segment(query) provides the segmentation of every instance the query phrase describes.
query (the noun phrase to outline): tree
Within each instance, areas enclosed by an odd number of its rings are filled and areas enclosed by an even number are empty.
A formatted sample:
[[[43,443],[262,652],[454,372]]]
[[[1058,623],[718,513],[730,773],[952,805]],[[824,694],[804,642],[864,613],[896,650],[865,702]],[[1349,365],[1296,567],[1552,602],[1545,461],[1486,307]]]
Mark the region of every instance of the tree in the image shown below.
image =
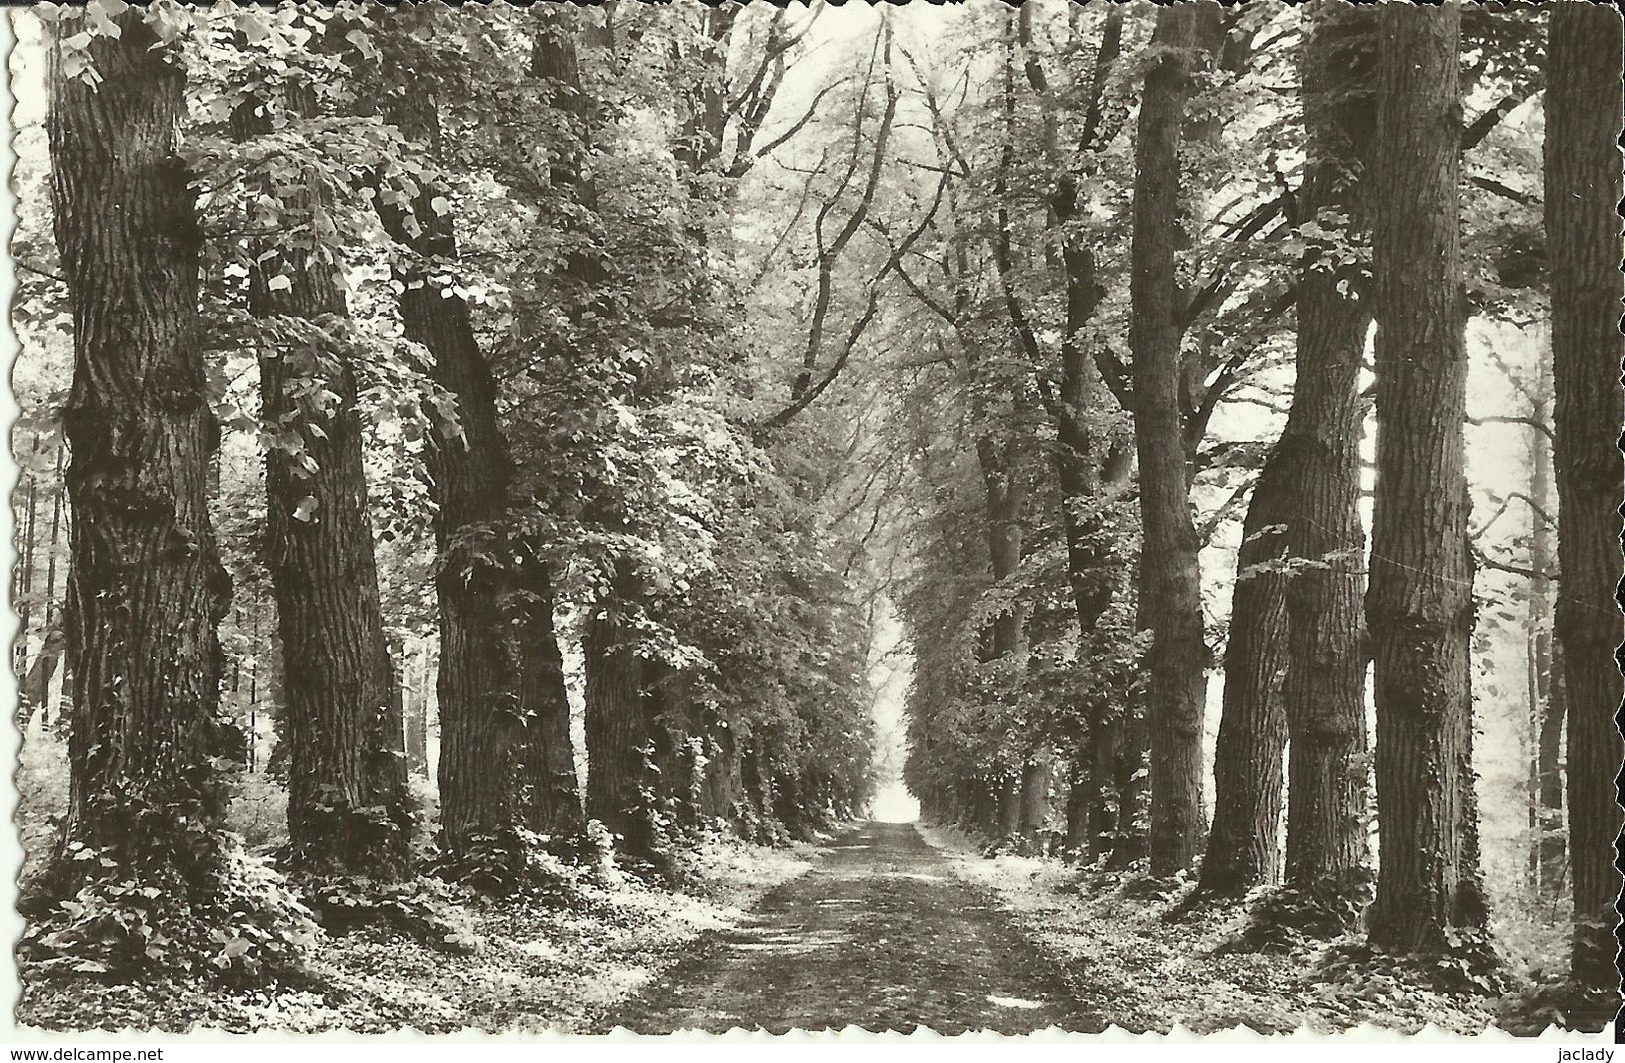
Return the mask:
[[[597,600],[590,607],[583,644],[586,660],[587,815],[605,825],[617,839],[617,848],[634,861],[649,859],[655,844],[650,773],[655,708],[646,658],[641,655],[635,628],[647,594],[635,561],[625,556],[612,558]],[[534,22],[530,72],[543,105],[555,109],[562,137],[550,159],[548,184],[568,206],[560,221],[575,240],[566,269],[572,283],[579,287],[567,312],[585,335],[615,312],[609,306],[611,279],[595,223],[599,192],[587,166],[592,144],[593,103],[582,83],[573,23],[560,12],[539,13]],[[562,351],[568,371],[590,375],[589,359],[604,352],[583,348]],[[592,518],[607,526],[620,506],[617,499],[594,499]],[[612,398],[631,398],[625,390]]]
[[[426,457],[436,496],[437,591],[440,645],[437,684],[442,736],[439,770],[443,846],[454,860],[482,855],[511,873],[523,858],[523,845],[514,832],[520,825],[546,837],[561,851],[576,846],[583,828],[569,729],[569,704],[553,618],[555,598],[545,545],[529,541],[509,512],[525,501],[515,497],[513,461],[497,415],[499,388],[476,335],[469,303],[438,270],[458,261],[454,215],[441,182],[426,178],[407,209],[385,203],[379,208],[387,231],[399,243],[408,262],[397,271],[403,333],[431,352],[433,380],[456,400],[455,418],[444,418],[428,441]],[[409,55],[393,62],[387,112],[402,134],[435,156],[441,152],[436,86],[407,72]]]
[[[1545,145],[1545,224],[1550,247],[1555,435],[1554,462],[1559,499],[1558,549],[1561,591],[1556,608],[1556,634],[1561,645],[1568,716],[1567,788],[1574,912],[1572,977],[1617,1004],[1614,931],[1619,880],[1611,858],[1622,821],[1613,783],[1620,767],[1621,749],[1615,721],[1621,698],[1620,676],[1613,657],[1622,632],[1613,592],[1620,573],[1618,502],[1621,464],[1615,442],[1620,420],[1620,303],[1618,202],[1623,196],[1619,153],[1621,30],[1619,13],[1607,7],[1565,2],[1551,10]]]
[[[1198,883],[1204,891],[1222,895],[1240,894],[1261,883],[1273,881],[1278,873],[1282,790],[1282,761],[1287,728],[1281,693],[1286,663],[1286,575],[1271,565],[1284,551],[1283,521],[1292,503],[1293,485],[1277,451],[1266,462],[1255,483],[1243,527],[1224,664],[1223,704],[1214,762],[1215,811]]]
[[[1463,434],[1467,361],[1459,205],[1461,104],[1458,85],[1460,6],[1435,9],[1393,7],[1383,13],[1377,80],[1378,153],[1373,220],[1376,338],[1377,477],[1367,609],[1371,627],[1377,721],[1376,774],[1382,860],[1369,925],[1371,943],[1390,952],[1434,954],[1451,951],[1456,929],[1482,930],[1486,915],[1477,885],[1475,808],[1471,798],[1471,711],[1468,657],[1473,615]]]
[[[1289,737],[1286,882],[1300,887],[1329,880],[1351,889],[1368,869],[1364,624],[1361,575],[1364,534],[1359,511],[1362,404],[1359,380],[1370,314],[1359,297],[1359,261],[1329,246],[1307,255],[1298,276],[1296,380],[1287,424],[1272,461],[1284,466],[1293,491],[1284,534],[1290,569],[1286,590],[1288,657],[1283,693]],[[1376,136],[1370,98],[1379,24],[1374,12],[1327,3],[1315,10],[1302,58],[1308,161],[1300,203],[1304,217],[1352,241],[1368,228],[1369,173]]]
[[[1120,123],[1108,117],[1107,85],[1121,55],[1124,7],[1110,6],[1101,22],[1078,129],[1076,151],[1064,162],[1056,136],[1061,108],[1044,66],[1033,49],[1034,4],[1020,10],[1018,29],[1026,55],[1022,69],[1044,108],[1045,155],[1058,172],[1048,197],[1046,225],[1058,237],[1065,307],[1058,379],[1052,391],[1040,372],[1039,395],[1056,435],[1053,462],[1067,552],[1067,568],[1079,634],[1079,657],[1100,659],[1105,648],[1098,634],[1100,621],[1112,604],[1115,583],[1110,570],[1123,559],[1112,528],[1112,505],[1129,473],[1126,447],[1118,440],[1106,440],[1092,423],[1105,397],[1090,354],[1087,333],[1106,293],[1096,242],[1079,232],[1083,189],[1101,167],[1098,157],[1113,140]],[[1087,720],[1083,742],[1075,752],[1068,818],[1069,846],[1087,845],[1097,854],[1108,851],[1117,839],[1120,780],[1131,778],[1140,768],[1137,744],[1132,755],[1120,756],[1127,708],[1102,698]],[[1043,367],[1037,339],[1015,302],[1006,270],[1004,278],[1016,330],[1030,360]]]
[[[384,634],[363,447],[364,423],[358,407],[357,342],[340,279],[341,256],[322,239],[321,221],[330,218],[335,189],[275,172],[275,162],[262,180],[266,200],[280,200],[260,220],[288,214],[292,231],[255,241],[247,287],[247,310],[265,329],[258,341],[262,419],[273,437],[266,456],[267,560],[277,607],[277,624],[283,653],[284,739],[289,745],[289,827],[294,866],[310,874],[357,874],[388,880],[407,871],[409,831],[403,729],[394,692],[396,683]],[[273,132],[278,121],[295,124],[316,118],[316,101],[308,86],[290,85],[283,100],[246,99],[233,116],[233,134],[241,141]]]
[[[1140,476],[1140,503],[1144,536],[1139,575],[1141,619],[1153,640],[1147,655],[1151,801],[1149,846],[1153,874],[1169,874],[1193,863],[1203,827],[1200,761],[1208,650],[1203,637],[1197,535],[1189,510],[1190,471],[1186,456],[1179,389],[1182,365],[1175,264],[1180,222],[1180,147],[1185,111],[1199,54],[1210,48],[1219,28],[1219,9],[1215,5],[1191,4],[1158,9],[1152,44],[1158,55],[1146,78],[1135,143],[1130,346],[1133,356],[1133,409]]]
[[[186,75],[172,46],[173,28],[132,9],[110,16],[105,5],[94,5],[89,21],[73,14],[57,40],[49,124],[55,236],[72,306],[74,373],[63,422],[72,453],[66,481],[71,509],[68,642],[75,679],[69,748],[69,801],[46,909],[32,923],[24,949],[34,955],[77,954],[81,970],[198,966],[241,927],[257,925],[253,939],[226,967],[267,972],[292,954],[298,915],[276,885],[245,878],[243,857],[223,828],[228,796],[221,768],[240,748],[239,736],[221,714],[218,624],[229,607],[231,584],[219,558],[207,506],[208,469],[220,432],[207,392],[199,308],[199,266],[203,240],[191,175],[177,151]]]

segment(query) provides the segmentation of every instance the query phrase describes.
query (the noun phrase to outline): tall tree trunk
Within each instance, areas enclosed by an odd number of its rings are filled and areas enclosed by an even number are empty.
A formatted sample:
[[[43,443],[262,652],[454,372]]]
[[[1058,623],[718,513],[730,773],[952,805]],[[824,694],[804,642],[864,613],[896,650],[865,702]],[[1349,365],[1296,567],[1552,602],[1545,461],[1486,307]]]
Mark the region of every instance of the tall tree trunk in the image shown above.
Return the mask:
[[[525,822],[532,831],[548,838],[558,852],[579,849],[586,828],[575,765],[575,753],[570,731],[570,707],[562,657],[552,612],[553,600],[549,573],[532,570],[529,582],[532,587],[546,587],[546,594],[536,591],[536,598],[525,603],[524,618],[519,627],[521,667],[521,704],[526,726],[522,760],[525,785]]]
[[[337,345],[263,345],[259,359],[263,419],[279,427],[289,445],[267,448],[267,563],[274,591],[283,656],[282,687],[286,708],[282,721],[289,766],[288,818],[293,866],[304,873],[398,878],[407,871],[410,818],[406,803],[404,761],[393,726],[391,675],[383,627],[363,456],[364,430],[357,404],[357,378],[349,353]],[[257,246],[248,284],[248,310],[259,319],[285,318],[346,329],[349,308],[328,263],[310,246],[292,243]],[[270,132],[269,110],[252,101],[239,107],[232,124],[239,139]],[[315,213],[325,192],[310,187],[283,208],[297,215]],[[292,90],[286,104],[295,114],[313,114],[315,104],[304,91]]]
[[[609,577],[610,599],[593,604],[584,642],[586,683],[586,738],[588,757],[586,813],[620,837],[620,850],[635,861],[647,860],[655,842],[648,799],[651,782],[647,768],[653,727],[649,663],[636,652],[635,635],[623,614],[644,607],[644,587],[628,559],[616,561]],[[530,70],[546,100],[566,120],[567,131],[549,157],[549,186],[587,216],[597,210],[597,190],[586,166],[591,147],[591,102],[581,84],[578,56],[569,21],[560,11],[539,12],[535,25]],[[600,318],[614,315],[603,289],[610,278],[600,253],[590,246],[596,238],[589,225],[573,217],[568,223],[581,227],[579,245],[570,252],[565,271],[575,292],[572,316],[590,309]],[[608,522],[613,505],[600,498],[592,507],[598,519]],[[640,390],[645,380],[633,383],[632,391]],[[585,352],[566,352],[572,360]]]
[[[1023,6],[1018,17],[1018,42],[1027,53],[1022,67],[1045,112],[1044,141],[1047,161],[1058,170],[1049,200],[1050,228],[1059,235],[1065,313],[1056,401],[1045,405],[1056,434],[1054,465],[1062,529],[1067,547],[1067,567],[1079,629],[1079,658],[1086,659],[1098,650],[1096,628],[1112,601],[1121,551],[1107,506],[1129,473],[1125,450],[1103,446],[1090,429],[1088,420],[1101,401],[1101,387],[1087,344],[1086,332],[1105,294],[1095,246],[1078,232],[1080,185],[1095,174],[1089,154],[1100,150],[1111,137],[1104,109],[1107,84],[1121,54],[1123,7],[1111,6],[1103,16],[1078,137],[1085,168],[1081,176],[1072,170],[1073,160],[1064,158],[1058,138],[1057,104],[1045,70],[1032,51],[1034,6]],[[1079,811],[1079,844],[1086,836],[1097,855],[1110,848],[1117,819],[1116,771],[1081,771],[1074,780],[1083,789],[1068,800]],[[1078,755],[1088,762],[1111,763],[1122,746],[1122,713],[1090,711]]]
[[[1079,752],[1069,766],[1068,783],[1068,796],[1065,808],[1066,827],[1064,844],[1070,859],[1088,849],[1090,842],[1090,819],[1092,799],[1094,791],[1089,779],[1090,772],[1088,762],[1082,759],[1083,754]]]
[[[99,35],[88,48],[99,83],[53,77],[49,129],[55,234],[72,307],[74,374],[62,421],[72,455],[65,479],[71,508],[68,637],[75,682],[69,743],[69,803],[61,839],[95,848],[105,862],[59,858],[51,883],[56,898],[70,898],[90,878],[159,887],[172,901],[197,903],[192,920],[217,901],[226,867],[221,839],[227,797],[214,758],[234,757],[240,740],[219,709],[222,657],[216,631],[229,606],[230,580],[219,560],[206,498],[207,467],[220,435],[208,396],[199,312],[199,258],[203,240],[189,174],[178,152],[177,126],[185,113],[183,68],[134,10],[118,18],[119,39]],[[157,927],[185,940],[201,927]]]
[[[1621,887],[1612,856],[1621,821],[1614,783],[1622,759],[1615,723],[1622,686],[1613,655],[1623,632],[1613,594],[1620,575],[1619,533],[1620,458],[1615,442],[1620,423],[1621,299],[1618,202],[1623,194],[1618,146],[1621,109],[1621,25],[1618,13],[1605,5],[1559,4],[1551,12],[1545,142],[1545,221],[1552,265],[1553,351],[1556,432],[1554,462],[1560,507],[1558,545],[1561,591],[1556,610],[1556,633],[1561,645],[1568,714],[1567,796],[1574,911],[1572,974],[1577,983],[1614,996],[1620,980],[1614,965],[1614,900]]]
[[[985,532],[990,574],[995,585],[1015,575],[1021,562],[1023,539],[1022,520],[1027,488],[1022,480],[1012,445],[984,436],[977,440],[977,453],[985,490]],[[984,651],[983,664],[999,664],[1002,678],[989,681],[1008,687],[1025,665],[1024,631],[1026,620],[1026,605],[1012,598],[1007,610],[994,617]],[[1019,770],[1015,778],[1003,780],[998,789],[997,810],[991,833],[1004,836],[1020,832],[1022,825],[1022,785]],[[1015,711],[1014,703],[1006,705],[1008,711]]]
[[[1223,703],[1214,764],[1215,813],[1199,880],[1200,889],[1220,895],[1235,895],[1276,878],[1279,866],[1283,760],[1286,729],[1282,690],[1286,661],[1285,573],[1255,568],[1281,558],[1286,545],[1281,525],[1293,504],[1294,486],[1273,454],[1259,474],[1244,522],[1224,665]]]
[[[49,723],[49,709],[50,689],[60,662],[66,641],[64,633],[57,626],[46,629],[40,650],[36,653],[20,683],[20,700],[24,709],[28,711],[43,707],[42,725]]]
[[[61,539],[64,512],[65,494],[63,483],[66,459],[66,449],[59,439],[55,466],[56,472],[52,493],[52,506],[44,599],[46,608],[42,668],[44,679],[38,695],[38,704],[44,707],[45,716],[42,722],[49,722],[54,709],[57,715],[57,723],[62,723],[60,705],[52,705],[50,694],[52,680],[61,664],[66,641],[57,600],[57,561]]]
[[[507,531],[515,468],[497,414],[499,388],[477,340],[467,300],[434,284],[429,270],[401,269],[400,309],[405,336],[423,344],[434,355],[433,380],[457,398],[458,438],[444,426],[429,440],[428,463],[437,503],[435,530],[440,562],[436,582],[441,615],[438,691],[443,738],[439,769],[443,839],[448,852],[461,856],[479,839],[501,839],[500,848],[515,860],[520,853],[511,831],[522,824],[554,841],[561,852],[575,846],[583,827],[569,736],[569,704],[553,622],[554,596],[551,573],[538,554],[539,546]],[[452,215],[433,209],[443,190],[426,181],[409,216],[399,209],[379,208],[386,229],[397,242],[426,261],[455,261],[458,252]],[[404,134],[438,151],[440,132],[434,100],[404,72],[388,113]]]
[[[587,814],[619,837],[618,849],[637,862],[649,858],[655,842],[649,800],[652,781],[648,770],[654,720],[644,660],[636,651],[635,635],[616,603],[639,601],[642,591],[641,582],[627,573],[618,573],[612,584],[611,601],[593,605],[584,646],[586,662],[586,737],[588,752]],[[746,783],[766,784],[753,753],[747,756]]]
[[[1539,840],[1537,851],[1539,882],[1542,896],[1550,899],[1554,909],[1564,888],[1567,876],[1567,835],[1565,825],[1565,781],[1562,763],[1562,739],[1567,720],[1566,685],[1562,675],[1563,654],[1553,638],[1548,636],[1545,658],[1548,670],[1539,721],[1537,760],[1538,820]]]
[[[1552,582],[1545,574],[1553,569],[1555,561],[1551,528],[1543,511],[1549,504],[1552,486],[1551,449],[1548,434],[1540,428],[1530,428],[1530,495],[1539,508],[1531,512],[1530,569],[1538,574],[1530,579],[1527,603],[1527,634],[1531,733],[1530,824],[1532,837],[1529,856],[1530,886],[1541,896],[1556,897],[1564,885],[1563,781],[1560,763],[1562,732],[1565,720],[1561,683],[1555,682]],[[1531,415],[1537,426],[1551,423],[1550,374],[1543,366]]]
[[[999,444],[986,436],[977,441],[978,460],[983,474],[985,493],[986,536],[991,576],[996,584],[1015,575],[1022,559],[1024,531],[1022,524],[1027,492],[1013,447],[1009,443]],[[989,660],[1011,659],[1012,669],[1022,665],[1026,606],[1014,601],[1010,608],[993,619]]]
[[[25,478],[22,537],[18,543],[19,559],[13,573],[13,601],[17,603],[18,633],[13,649],[13,673],[20,677],[26,674],[28,662],[28,645],[31,632],[31,606],[30,601],[35,563],[37,498],[38,494],[36,477],[30,473]],[[36,432],[33,449],[38,450],[38,436]],[[26,711],[30,712],[37,706],[29,705]]]
[[[408,671],[406,717],[406,749],[409,771],[423,777],[427,777],[429,768],[427,752],[428,723],[427,666],[420,653],[409,656]]]
[[[1181,131],[1199,48],[1215,36],[1220,13],[1217,5],[1186,4],[1158,9],[1152,46],[1162,50],[1146,78],[1136,136],[1131,278],[1134,415],[1139,467],[1143,541],[1140,568],[1142,614],[1153,639],[1148,655],[1147,729],[1149,738],[1151,803],[1149,848],[1152,874],[1167,875],[1193,864],[1203,828],[1201,738],[1206,692],[1206,659],[1200,592],[1199,544],[1189,507],[1190,476],[1183,439],[1179,386],[1181,371],[1181,334],[1174,255],[1179,240]]]
[[[1378,161],[1373,236],[1376,338],[1377,480],[1367,612],[1371,620],[1377,718],[1376,768],[1381,854],[1375,903],[1370,914],[1370,941],[1389,952],[1449,952],[1453,926],[1479,927],[1465,904],[1473,875],[1462,875],[1469,850],[1471,707],[1467,683],[1473,614],[1463,433],[1467,365],[1459,203],[1461,105],[1458,84],[1460,6],[1438,8],[1394,7],[1383,11],[1378,84]]]
[[[1024,848],[1036,854],[1039,848],[1039,835],[1047,823],[1050,810],[1049,790],[1051,778],[1051,764],[1047,752],[1031,754],[1023,766],[1019,787],[1020,801],[1019,828]]]
[[[1287,583],[1288,661],[1283,693],[1289,740],[1286,880],[1296,886],[1336,881],[1343,889],[1362,888],[1370,857],[1367,835],[1368,787],[1363,588],[1364,532],[1359,512],[1362,411],[1359,379],[1370,315],[1352,293],[1338,290],[1354,283],[1353,269],[1327,270],[1310,261],[1298,273],[1296,381],[1288,420],[1272,461],[1283,465],[1294,496],[1285,523],[1288,553],[1298,566]],[[1302,59],[1309,154],[1301,205],[1307,220],[1326,212],[1346,215],[1356,233],[1367,227],[1366,191],[1358,175],[1372,163],[1376,130],[1367,92],[1375,77],[1378,12],[1326,2],[1317,9]]]

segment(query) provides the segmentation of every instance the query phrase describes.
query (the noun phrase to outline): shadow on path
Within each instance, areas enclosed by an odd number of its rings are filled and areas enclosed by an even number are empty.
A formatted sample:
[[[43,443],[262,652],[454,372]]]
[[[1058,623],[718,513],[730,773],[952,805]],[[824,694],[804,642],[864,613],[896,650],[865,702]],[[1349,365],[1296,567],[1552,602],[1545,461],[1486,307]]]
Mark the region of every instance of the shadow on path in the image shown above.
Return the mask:
[[[683,1028],[723,1033],[736,1026],[770,1031],[839,1029],[854,1024],[870,1030],[910,1031],[922,1025],[944,1034],[986,1029],[1010,1034],[1054,1027],[1097,1031],[1105,1026],[1098,1016],[1082,1012],[1031,945],[979,894],[952,875],[949,863],[908,824],[871,823],[834,842],[812,871],[770,893],[741,926],[701,940],[694,955],[678,963],[639,996],[618,1005],[596,1025],[602,1032],[619,1025],[639,1033],[666,1033]]]

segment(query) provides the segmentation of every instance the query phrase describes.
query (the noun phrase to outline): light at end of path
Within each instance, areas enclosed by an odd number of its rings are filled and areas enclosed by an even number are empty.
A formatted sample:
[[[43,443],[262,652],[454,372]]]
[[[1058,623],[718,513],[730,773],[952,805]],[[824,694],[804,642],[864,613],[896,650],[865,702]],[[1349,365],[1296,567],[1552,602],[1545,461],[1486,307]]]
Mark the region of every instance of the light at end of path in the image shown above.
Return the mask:
[[[872,810],[872,817],[875,821],[890,823],[910,823],[918,821],[920,810],[918,801],[899,780],[888,785],[876,795]]]

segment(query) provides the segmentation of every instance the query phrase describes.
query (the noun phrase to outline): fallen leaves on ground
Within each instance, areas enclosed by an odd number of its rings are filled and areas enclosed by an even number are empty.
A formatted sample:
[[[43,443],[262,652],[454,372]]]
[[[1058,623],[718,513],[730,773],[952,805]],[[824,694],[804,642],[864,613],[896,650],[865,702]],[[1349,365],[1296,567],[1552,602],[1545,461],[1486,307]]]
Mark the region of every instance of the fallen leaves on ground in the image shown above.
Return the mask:
[[[982,857],[971,839],[945,827],[921,827],[925,837],[952,859],[956,874],[991,893],[1011,913],[1025,933],[1060,966],[1073,994],[1111,1023],[1134,1032],[1169,1030],[1177,1024],[1198,1034],[1247,1027],[1262,1033],[1289,1033],[1304,1027],[1325,1034],[1365,1025],[1410,1033],[1428,1026],[1459,1034],[1479,1034],[1495,1021],[1492,999],[1431,992],[1398,975],[1377,974],[1333,983],[1316,975],[1324,946],[1305,945],[1284,953],[1260,954],[1220,950],[1244,926],[1245,905],[1237,901],[1201,904],[1171,919],[1168,915],[1189,893],[1189,883],[1152,881],[1140,876],[1083,870],[1055,859],[1012,856]]]
[[[94,979],[23,972],[24,986],[16,1017],[19,1025],[51,1030],[126,1029],[310,1032],[344,1030],[366,1033],[411,1029],[440,1034],[473,1027],[490,1033],[578,1029],[606,1007],[637,990],[678,959],[683,947],[705,932],[733,926],[766,891],[810,868],[810,845],[775,850],[714,836],[686,858],[682,890],[673,892],[632,880],[583,888],[580,904],[564,909],[525,899],[472,900],[466,911],[480,946],[463,956],[435,950],[386,927],[374,926],[320,942],[307,984],[238,992],[160,974],[136,984],[108,984]]]

